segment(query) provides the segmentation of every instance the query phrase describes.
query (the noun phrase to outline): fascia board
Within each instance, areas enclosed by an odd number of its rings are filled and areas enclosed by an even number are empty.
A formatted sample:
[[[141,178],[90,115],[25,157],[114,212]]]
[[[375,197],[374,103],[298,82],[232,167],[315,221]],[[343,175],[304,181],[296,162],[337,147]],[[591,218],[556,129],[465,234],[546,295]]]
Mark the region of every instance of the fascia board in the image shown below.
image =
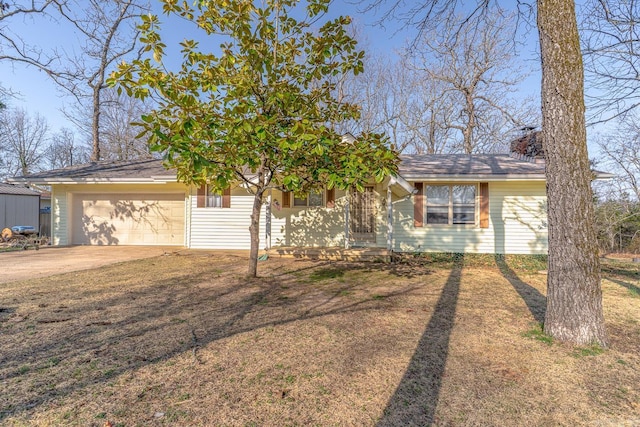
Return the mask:
[[[98,179],[94,178],[88,179],[71,179],[67,178],[43,179],[28,179],[24,178],[18,179],[8,179],[9,182],[34,184],[43,185],[58,185],[65,184],[63,185],[86,184],[106,184],[110,183],[119,184],[157,184],[174,183],[178,180],[174,177],[168,177],[164,178],[155,177],[151,178],[139,179],[115,178],[106,178]]]
[[[390,176],[389,181],[387,185],[390,187],[399,187],[407,193],[407,195],[414,194],[416,191],[415,187],[411,184],[405,179],[401,176]]]
[[[440,174],[406,174],[402,176],[407,180],[412,181],[498,181],[546,181],[546,176],[542,174],[517,174],[495,175],[484,175]],[[614,178],[617,175],[604,172],[594,171],[595,179],[602,180]]]
[[[412,181],[471,181],[475,182],[482,181],[546,181],[545,175],[537,174],[500,175],[484,175],[450,174],[406,174],[402,176],[407,180]]]

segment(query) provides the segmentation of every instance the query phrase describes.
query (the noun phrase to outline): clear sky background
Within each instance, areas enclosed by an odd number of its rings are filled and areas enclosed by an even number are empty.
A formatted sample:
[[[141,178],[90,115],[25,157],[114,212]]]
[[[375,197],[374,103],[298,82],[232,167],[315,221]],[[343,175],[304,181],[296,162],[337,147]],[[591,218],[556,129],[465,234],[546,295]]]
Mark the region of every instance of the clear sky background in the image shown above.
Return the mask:
[[[31,115],[38,113],[47,119],[51,131],[56,132],[63,127],[74,128],[60,110],[65,105],[69,106],[75,100],[60,90],[42,71],[5,61],[0,64],[0,84],[18,93],[18,98],[8,100],[9,107],[24,107]],[[363,46],[367,51],[384,53],[392,56],[414,38],[415,34],[411,29],[404,28],[396,22],[391,21],[385,22],[383,27],[376,25],[381,16],[373,12],[363,13],[353,4],[335,0],[330,7],[330,15],[349,15],[363,34]],[[54,22],[44,23],[40,19],[36,22],[31,18],[26,18],[20,22],[12,22],[11,31],[24,36],[26,40],[36,43],[44,49],[50,48],[63,49],[70,51],[78,50],[78,38],[68,27]],[[537,35],[535,28],[527,33],[521,32],[521,67],[530,71],[530,75],[520,86],[519,94],[523,98],[532,96],[538,101],[540,92],[540,70],[537,45]],[[186,23],[174,20],[168,22],[165,16],[161,14],[160,19],[164,23],[163,30],[168,45],[171,45],[170,39],[176,42],[189,37],[189,27]]]

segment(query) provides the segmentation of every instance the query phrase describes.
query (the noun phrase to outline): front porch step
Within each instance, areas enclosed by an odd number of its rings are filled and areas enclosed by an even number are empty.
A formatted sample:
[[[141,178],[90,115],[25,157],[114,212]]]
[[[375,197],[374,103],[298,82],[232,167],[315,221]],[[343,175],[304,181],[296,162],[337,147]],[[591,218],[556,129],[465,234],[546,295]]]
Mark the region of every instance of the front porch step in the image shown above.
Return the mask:
[[[386,249],[380,248],[352,248],[348,249],[333,247],[313,247],[309,248],[301,247],[276,247],[269,250],[269,256],[277,256],[285,258],[293,258],[319,260],[350,261],[389,262],[391,262],[391,252]]]

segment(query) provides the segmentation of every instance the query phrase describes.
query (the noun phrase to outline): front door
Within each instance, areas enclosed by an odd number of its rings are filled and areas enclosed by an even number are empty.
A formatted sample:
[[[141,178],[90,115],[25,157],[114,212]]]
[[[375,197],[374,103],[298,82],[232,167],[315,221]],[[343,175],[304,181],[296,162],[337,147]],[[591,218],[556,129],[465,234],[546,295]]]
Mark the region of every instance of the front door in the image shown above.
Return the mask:
[[[350,225],[351,241],[356,245],[370,243],[375,243],[376,239],[375,230],[376,215],[375,210],[375,198],[374,187],[368,185],[361,193],[355,189],[351,191],[350,204]]]

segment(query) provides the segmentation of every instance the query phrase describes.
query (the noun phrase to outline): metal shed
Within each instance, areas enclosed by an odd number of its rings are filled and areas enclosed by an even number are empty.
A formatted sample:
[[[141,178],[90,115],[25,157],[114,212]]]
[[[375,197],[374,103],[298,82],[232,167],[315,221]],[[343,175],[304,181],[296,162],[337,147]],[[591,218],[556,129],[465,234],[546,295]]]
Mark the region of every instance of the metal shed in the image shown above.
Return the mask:
[[[4,183],[0,183],[0,229],[19,225],[32,226],[39,230],[39,226],[40,194],[37,192],[23,186],[15,185]]]

